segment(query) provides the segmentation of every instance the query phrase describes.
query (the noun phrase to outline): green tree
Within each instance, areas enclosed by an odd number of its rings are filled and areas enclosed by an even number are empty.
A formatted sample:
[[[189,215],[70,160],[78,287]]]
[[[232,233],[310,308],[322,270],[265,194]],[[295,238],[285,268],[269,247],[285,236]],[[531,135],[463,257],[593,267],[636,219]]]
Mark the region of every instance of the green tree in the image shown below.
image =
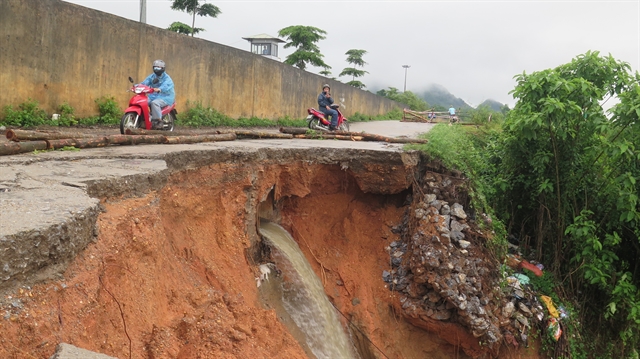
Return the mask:
[[[205,30],[202,28],[193,28],[190,26],[181,22],[173,22],[167,29],[171,31],[183,34],[190,35],[194,35]]]
[[[203,31],[203,28],[195,28],[195,21],[196,15],[201,17],[208,16],[214,18],[221,14],[221,10],[216,6],[205,2],[201,4],[199,0],[172,0],[172,4],[171,8],[174,10],[183,11],[192,15],[191,36],[198,32]],[[175,29],[185,30],[185,26],[176,25]],[[180,32],[180,31],[172,30],[170,25],[169,30]]]
[[[351,49],[346,52],[347,58],[347,62],[354,67],[347,67],[343,69],[339,76],[352,76],[352,80],[346,83],[351,86],[362,89],[366,87],[363,83],[355,79],[363,76],[368,72],[356,67],[364,67],[365,64],[368,64],[363,60],[363,56],[368,52],[366,50],[356,49]]]
[[[595,344],[610,358],[625,358],[631,353],[624,348],[637,348],[640,343],[640,273],[637,259],[640,255],[640,207],[638,195],[640,191],[640,149],[636,145],[640,140],[640,75],[630,75],[630,66],[609,56],[600,56],[598,52],[588,52],[557,68],[516,76],[517,86],[512,92],[517,101],[504,123],[500,143],[495,147],[496,183],[500,183],[499,210],[510,228],[517,229],[521,237],[529,236],[535,258],[544,263],[565,285],[564,292],[573,294],[579,303],[585,316],[584,328],[593,328],[592,336],[601,341]],[[600,104],[615,95],[621,100],[608,115]]]
[[[324,57],[321,53],[316,43],[325,38],[326,31],[315,27],[309,26],[296,25],[287,27],[278,31],[279,36],[288,39],[288,43],[284,45],[284,48],[293,47],[297,49],[285,59],[284,63],[297,67],[305,71],[307,64],[323,68],[326,70],[332,68],[324,62],[322,58]]]
[[[389,86],[388,90],[383,89],[378,91],[377,94],[381,96],[386,97],[392,100],[408,105],[411,110],[418,111],[426,111],[429,107],[428,103],[423,99],[419,97],[410,91],[403,92],[399,92],[398,88],[390,87]]]

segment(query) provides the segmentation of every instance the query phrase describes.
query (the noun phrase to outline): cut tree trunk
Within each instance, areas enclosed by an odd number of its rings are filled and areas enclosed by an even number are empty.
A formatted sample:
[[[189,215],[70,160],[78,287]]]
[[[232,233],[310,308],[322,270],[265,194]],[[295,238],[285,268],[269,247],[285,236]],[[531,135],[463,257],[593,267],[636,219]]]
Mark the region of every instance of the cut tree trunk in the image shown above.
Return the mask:
[[[170,136],[184,136],[201,135],[205,135],[216,134],[220,131],[214,130],[198,133],[183,131],[170,131],[156,130],[134,129],[126,129],[125,132],[126,135],[160,135],[169,137]]]
[[[10,155],[23,153],[36,151],[37,150],[41,151],[47,149],[47,141],[30,141],[28,142],[9,142],[0,144],[0,155]]]
[[[360,141],[364,140],[362,136],[350,136],[340,135],[328,134],[310,135],[298,134],[293,136],[295,137],[293,138],[304,139],[332,139],[343,140]]]
[[[191,136],[176,136],[166,137],[165,142],[163,143],[172,144],[185,144],[207,142],[228,141],[232,141],[236,139],[236,133],[227,133],[225,134],[199,135]]]
[[[292,134],[274,133],[257,131],[245,130],[233,130],[233,132],[239,137],[261,138],[272,139],[289,139],[293,138]],[[225,131],[220,131],[223,132]]]
[[[99,137],[98,135],[94,135],[77,132],[48,132],[34,131],[14,129],[11,129],[6,132],[6,136],[8,140],[15,141],[26,141],[49,140],[65,139],[74,138],[92,138]]]
[[[97,138],[79,139],[64,139],[48,140],[46,141],[48,149],[58,149],[66,147],[85,148],[91,148],[104,147],[109,144],[109,140],[105,137],[95,137]]]
[[[110,145],[126,145],[149,144],[160,144],[165,142],[165,136],[159,135],[112,135],[107,137],[108,141]],[[158,132],[164,132],[163,130]]]
[[[427,143],[427,140],[422,139],[404,138],[396,138],[373,134],[352,132],[340,131],[336,131],[329,133],[335,135],[354,136],[358,136],[362,137],[364,141],[375,141],[393,143],[415,143],[419,144],[423,143]],[[284,133],[297,134],[307,134],[308,129],[300,128],[283,127],[279,130]]]

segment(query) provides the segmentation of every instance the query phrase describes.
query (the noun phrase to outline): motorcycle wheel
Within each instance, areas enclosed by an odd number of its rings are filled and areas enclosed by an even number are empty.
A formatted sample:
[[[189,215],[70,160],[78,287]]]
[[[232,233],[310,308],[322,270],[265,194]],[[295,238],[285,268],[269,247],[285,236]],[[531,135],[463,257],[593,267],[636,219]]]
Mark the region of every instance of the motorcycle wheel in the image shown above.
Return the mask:
[[[348,122],[347,121],[343,121],[338,128],[339,131],[350,132],[350,126]]]
[[[167,114],[162,117],[163,127],[163,129],[167,131],[172,131],[174,130],[175,122],[175,117],[172,112]]]
[[[308,124],[308,126],[309,128],[314,130],[316,129],[320,129],[319,125],[320,123],[319,119],[317,117],[312,119],[311,119]]]
[[[125,134],[126,129],[136,129],[138,126],[138,114],[135,112],[128,112],[123,115],[123,116],[120,123],[120,128],[121,134]]]

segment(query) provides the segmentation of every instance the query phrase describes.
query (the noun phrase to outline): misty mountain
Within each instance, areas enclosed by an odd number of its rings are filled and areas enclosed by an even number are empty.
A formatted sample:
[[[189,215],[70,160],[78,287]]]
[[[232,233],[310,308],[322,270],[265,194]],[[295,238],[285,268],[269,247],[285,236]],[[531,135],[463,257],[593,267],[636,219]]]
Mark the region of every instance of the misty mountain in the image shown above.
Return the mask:
[[[500,111],[503,105],[503,104],[497,101],[491,99],[487,99],[479,105],[477,106],[479,107],[483,106],[487,106],[492,110],[498,112]]]
[[[427,89],[427,90],[421,93],[417,93],[415,94],[424,99],[430,106],[440,106],[448,109],[451,105],[455,108],[459,108],[463,109],[472,108],[469,104],[466,103],[463,99],[456,97],[447,90],[444,86],[436,84],[431,84]]]

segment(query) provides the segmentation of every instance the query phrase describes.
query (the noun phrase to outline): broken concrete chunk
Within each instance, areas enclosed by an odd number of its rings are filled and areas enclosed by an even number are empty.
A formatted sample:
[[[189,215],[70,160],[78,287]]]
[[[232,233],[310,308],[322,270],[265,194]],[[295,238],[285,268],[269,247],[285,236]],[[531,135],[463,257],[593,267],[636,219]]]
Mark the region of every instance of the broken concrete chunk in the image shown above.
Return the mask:
[[[510,318],[513,314],[515,310],[515,307],[513,302],[508,302],[502,310],[502,315],[507,318]]]
[[[457,231],[461,232],[469,228],[470,228],[468,224],[459,222],[454,219],[452,219],[450,225],[450,229],[453,231]]]
[[[455,202],[451,208],[451,214],[461,219],[465,219],[467,218],[467,214],[464,211],[463,206]]]
[[[102,354],[97,353],[82,349],[66,343],[62,343],[57,346],[55,353],[49,359],[116,359],[116,358]]]
[[[462,232],[458,231],[453,231],[450,233],[450,237],[453,241],[458,242],[464,239],[465,237],[465,236]],[[465,248],[467,247],[462,247]]]
[[[458,245],[459,244],[461,248],[465,249],[469,247],[471,243],[469,241],[463,240],[462,239],[458,241]]]
[[[425,194],[424,201],[426,203],[430,203],[436,200],[437,198],[436,194],[430,193],[432,194]]]

